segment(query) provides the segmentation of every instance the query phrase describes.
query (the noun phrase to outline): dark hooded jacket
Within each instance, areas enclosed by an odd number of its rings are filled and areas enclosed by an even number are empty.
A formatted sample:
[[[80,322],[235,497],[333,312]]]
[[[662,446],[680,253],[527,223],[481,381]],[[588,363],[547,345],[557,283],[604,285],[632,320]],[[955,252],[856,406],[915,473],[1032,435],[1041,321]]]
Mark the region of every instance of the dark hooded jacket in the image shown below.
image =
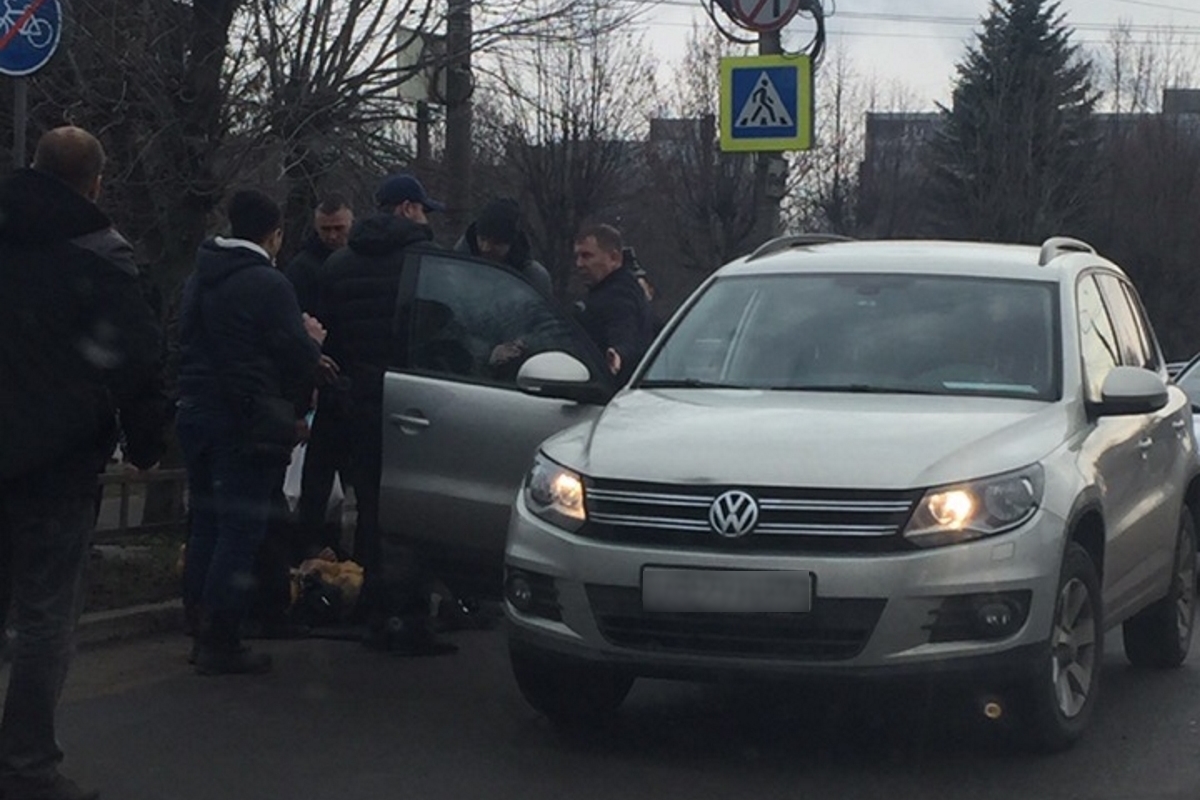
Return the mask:
[[[542,264],[532,258],[530,245],[526,236],[522,233],[518,232],[503,263],[518,273],[531,285],[546,298],[553,298],[553,284],[550,274]],[[478,257],[483,257],[478,245],[476,230],[476,224],[472,223],[455,246],[455,251]]]
[[[288,398],[302,407],[311,391],[321,350],[305,329],[293,287],[262,251],[242,240],[217,238],[204,242],[198,249],[194,271],[185,285],[181,302],[179,388],[180,398],[239,413],[233,405],[245,397],[267,396]]]
[[[321,277],[318,316],[329,332],[323,349],[341,368],[341,375],[349,380],[351,396],[357,403],[374,407],[382,403],[382,374],[394,360],[393,322],[406,253],[412,246],[433,249],[431,228],[393,215],[381,213],[358,221],[351,231],[348,246],[337,251],[326,261]]]
[[[616,377],[618,385],[623,385],[646,352],[655,335],[653,315],[642,288],[628,267],[621,266],[589,290],[586,298],[580,305],[578,320],[602,353],[611,348],[617,351],[621,359],[621,368]]]
[[[0,479],[11,478],[71,456],[86,459],[98,470],[116,444],[118,410],[126,433],[126,457],[140,467],[150,467],[161,454],[166,407],[160,384],[161,331],[140,289],[132,249],[94,204],[56,178],[35,170],[22,168],[0,181],[0,316],[0,468]]]
[[[315,316],[318,303],[319,275],[324,263],[334,251],[327,247],[314,231],[305,241],[301,249],[288,264],[285,273],[294,287],[301,310]]]

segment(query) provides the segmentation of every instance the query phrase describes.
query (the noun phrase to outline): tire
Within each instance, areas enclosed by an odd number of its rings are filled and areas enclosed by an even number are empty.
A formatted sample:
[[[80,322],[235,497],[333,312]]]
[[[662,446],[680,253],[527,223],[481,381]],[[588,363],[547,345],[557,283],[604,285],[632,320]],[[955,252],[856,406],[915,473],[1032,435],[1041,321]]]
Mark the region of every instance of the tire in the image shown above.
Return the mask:
[[[1100,585],[1095,565],[1085,549],[1073,542],[1068,545],[1061,571],[1055,605],[1052,631],[1043,662],[1025,687],[1026,727],[1035,749],[1044,752],[1058,752],[1069,748],[1081,737],[1089,722],[1099,689],[1103,651],[1103,624]]]
[[[540,654],[533,650],[510,647],[510,661],[518,687],[528,704],[544,715],[557,727],[570,730],[585,729],[602,723],[612,717],[630,691],[634,680],[633,676],[603,664],[596,664]]]
[[[1194,625],[1197,575],[1196,560],[1197,547],[1195,525],[1189,510],[1185,507],[1181,513],[1177,537],[1171,584],[1166,595],[1123,624],[1124,649],[1128,659],[1134,666],[1163,669],[1179,668],[1188,656]]]

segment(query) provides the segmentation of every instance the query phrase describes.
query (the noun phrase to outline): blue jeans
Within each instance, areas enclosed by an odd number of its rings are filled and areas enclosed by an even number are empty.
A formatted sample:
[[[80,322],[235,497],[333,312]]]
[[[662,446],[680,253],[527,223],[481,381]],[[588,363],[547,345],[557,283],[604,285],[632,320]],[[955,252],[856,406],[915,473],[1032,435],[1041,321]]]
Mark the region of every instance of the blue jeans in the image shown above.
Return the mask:
[[[0,484],[0,598],[12,598],[12,623],[16,636],[11,651],[11,669],[0,729],[0,779],[13,776],[36,778],[52,776],[63,757],[55,735],[55,712],[73,653],[73,631],[83,605],[85,572],[95,520],[96,476],[104,460],[89,452],[69,455],[50,466]]]
[[[180,402],[176,422],[178,437],[183,448],[188,475],[190,526],[184,570],[184,602],[210,616],[219,617],[234,630],[249,608],[255,588],[254,567],[256,554],[266,534],[273,491],[282,483],[283,466],[253,457],[241,452],[237,422],[220,403],[207,404],[185,399]]]

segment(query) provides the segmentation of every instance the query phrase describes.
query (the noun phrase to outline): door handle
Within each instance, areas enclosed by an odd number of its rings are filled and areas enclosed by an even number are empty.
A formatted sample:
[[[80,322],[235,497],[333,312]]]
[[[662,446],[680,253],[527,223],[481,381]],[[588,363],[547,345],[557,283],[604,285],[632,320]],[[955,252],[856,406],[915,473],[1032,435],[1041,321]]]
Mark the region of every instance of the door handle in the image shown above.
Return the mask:
[[[394,424],[401,427],[429,428],[431,423],[429,419],[418,414],[409,414],[393,413],[389,415],[389,420]]]
[[[1175,430],[1180,431],[1184,430],[1187,426],[1187,422],[1181,419],[1177,419],[1172,422],[1172,426]]]
[[[1153,438],[1149,437],[1145,437],[1139,441],[1137,445],[1138,449],[1142,450],[1146,450],[1152,447],[1154,443]]]

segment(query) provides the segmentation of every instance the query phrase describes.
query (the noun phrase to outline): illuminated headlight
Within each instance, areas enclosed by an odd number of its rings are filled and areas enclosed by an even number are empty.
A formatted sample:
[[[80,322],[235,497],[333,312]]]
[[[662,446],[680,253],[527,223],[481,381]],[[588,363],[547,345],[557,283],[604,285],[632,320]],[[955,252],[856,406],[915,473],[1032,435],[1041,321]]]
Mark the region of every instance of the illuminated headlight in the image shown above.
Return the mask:
[[[581,527],[586,520],[586,511],[584,503],[584,486],[581,478],[578,474],[559,465],[539,454],[526,480],[524,494],[526,507],[535,515],[557,526],[573,531]]]
[[[904,533],[907,539],[918,546],[932,547],[962,542],[1002,533],[1018,527],[1032,517],[1042,501],[1044,485],[1043,470],[1039,464],[1018,471],[962,484],[931,489],[921,499]]]

